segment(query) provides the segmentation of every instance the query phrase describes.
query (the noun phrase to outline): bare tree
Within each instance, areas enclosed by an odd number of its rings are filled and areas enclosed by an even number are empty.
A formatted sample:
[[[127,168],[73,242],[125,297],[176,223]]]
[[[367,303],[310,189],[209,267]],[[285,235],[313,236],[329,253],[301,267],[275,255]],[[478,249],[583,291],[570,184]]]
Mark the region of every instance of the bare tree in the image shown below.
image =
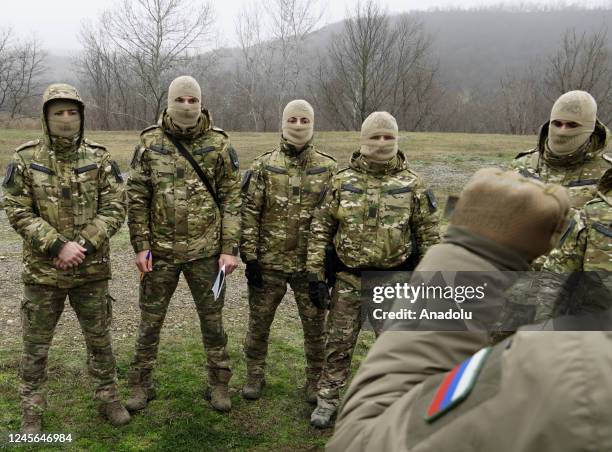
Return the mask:
[[[236,99],[248,112],[248,116],[255,130],[278,130],[279,118],[286,103],[302,94],[305,81],[309,75],[304,69],[304,63],[307,59],[304,51],[308,36],[320,22],[321,14],[318,10],[318,2],[303,0],[257,0],[239,15],[236,21],[236,33],[240,49],[240,60],[234,75],[235,86],[243,95],[243,103]]]
[[[168,83],[179,67],[187,64],[190,52],[198,48],[206,37],[210,36],[213,13],[210,2],[196,2],[189,0],[123,0],[119,7],[105,12],[100,21],[108,36],[137,78],[137,82],[134,87],[138,95],[145,101],[146,109],[141,115],[151,120],[155,120],[161,112],[167,91]]]
[[[334,37],[327,57],[321,59],[315,87],[319,106],[325,111],[334,126],[349,130],[358,129],[363,121],[372,111],[384,109],[396,116],[402,128],[415,129],[424,127],[433,114],[433,109],[437,70],[437,66],[430,61],[431,41],[424,31],[421,23],[407,15],[396,18],[397,22],[392,26],[386,13],[372,0],[357,4],[353,17],[346,19],[343,33]]]
[[[240,62],[237,66],[234,79],[235,86],[242,95],[244,108],[242,110],[246,112],[255,131],[267,131],[267,113],[270,101],[274,96],[270,89],[274,64],[275,49],[267,43],[261,11],[258,4],[253,4],[250,9],[243,11],[236,20],[236,32],[240,48]]]
[[[605,28],[590,34],[577,34],[574,29],[567,30],[562,37],[560,49],[548,60],[544,76],[544,82],[548,99],[552,101],[565,92],[572,90],[585,90],[592,94],[599,103],[599,118],[608,125],[612,119],[612,56],[610,50],[607,46],[607,32]]]
[[[27,40],[19,40],[14,37],[12,30],[8,29],[0,32],[0,111],[4,112],[9,121],[23,116],[29,108],[33,97],[40,94],[42,75],[44,71],[45,52],[41,48],[40,43],[34,38]],[[31,113],[27,111],[27,117]]]
[[[317,0],[273,0],[269,2],[262,1],[263,6],[269,3],[266,9],[270,18],[271,34],[273,40],[272,45],[277,49],[278,63],[274,66],[277,70],[275,77],[278,117],[280,117],[285,104],[299,95],[299,87],[304,78],[302,73],[304,59],[303,54],[308,36],[320,23],[322,16]]]
[[[151,122],[146,117],[147,104],[141,96],[135,95],[137,82],[137,78],[133,72],[124,70],[129,66],[130,60],[113,46],[102,28],[84,24],[80,34],[80,40],[83,46],[83,50],[76,62],[80,77],[89,99],[88,109],[91,113],[86,116],[91,128],[114,129],[131,129],[145,126]]]
[[[499,110],[502,114],[499,120],[500,131],[518,135],[532,134],[543,121],[546,114],[547,103],[543,95],[542,76],[536,65],[532,65],[522,72],[510,72],[500,80],[500,89],[498,99],[500,106]]]

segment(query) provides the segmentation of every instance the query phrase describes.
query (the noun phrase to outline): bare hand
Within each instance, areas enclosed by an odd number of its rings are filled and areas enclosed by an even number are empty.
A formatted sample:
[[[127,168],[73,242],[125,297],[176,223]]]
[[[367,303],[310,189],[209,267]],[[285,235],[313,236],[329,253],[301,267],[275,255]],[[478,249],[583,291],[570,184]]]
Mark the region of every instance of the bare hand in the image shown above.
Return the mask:
[[[152,259],[152,255],[150,250],[145,250],[137,253],[135,260],[136,265],[138,269],[141,273],[147,273],[153,271]]]
[[[63,245],[58,256],[54,261],[56,267],[62,270],[66,270],[70,268],[75,267],[81,264],[85,258],[86,249],[77,243],[72,241],[70,241]]]
[[[226,275],[231,274],[238,266],[238,259],[236,256],[225,254],[221,254],[218,263],[220,269],[225,264],[225,271]]]

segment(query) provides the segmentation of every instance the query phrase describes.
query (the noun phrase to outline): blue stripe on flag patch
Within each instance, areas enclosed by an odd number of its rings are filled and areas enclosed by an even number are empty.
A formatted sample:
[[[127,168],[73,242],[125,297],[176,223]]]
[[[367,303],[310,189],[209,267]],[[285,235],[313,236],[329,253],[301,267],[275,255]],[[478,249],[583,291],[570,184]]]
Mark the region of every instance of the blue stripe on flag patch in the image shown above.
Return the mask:
[[[447,373],[436,392],[426,414],[426,420],[429,422],[435,419],[455,406],[467,397],[474,385],[477,377],[485,360],[491,351],[491,347],[487,347],[482,349]]]

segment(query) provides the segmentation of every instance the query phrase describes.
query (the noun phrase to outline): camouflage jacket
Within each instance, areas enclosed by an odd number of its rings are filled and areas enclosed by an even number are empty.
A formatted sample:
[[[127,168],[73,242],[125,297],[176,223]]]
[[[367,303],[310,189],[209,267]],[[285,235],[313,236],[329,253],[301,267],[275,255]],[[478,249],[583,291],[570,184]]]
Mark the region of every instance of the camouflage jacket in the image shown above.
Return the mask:
[[[311,142],[302,151],[298,152],[282,138],[280,147],[257,158],[250,169],[245,174],[243,183],[242,232],[241,253],[244,261],[258,259],[263,268],[292,273],[305,271],[307,250],[307,241],[314,209],[321,200],[337,167],[335,159],[317,149]]]
[[[586,203],[582,209],[574,209],[568,228],[562,239],[561,244],[548,255],[543,265],[544,271],[537,281],[536,288],[536,321],[544,320],[558,315],[583,313],[612,307],[612,189],[605,193],[599,192],[596,198]],[[606,173],[612,175],[612,169]]]
[[[29,142],[17,148],[3,183],[5,194],[5,209],[11,225],[23,238],[23,258],[24,262],[23,281],[27,284],[39,284],[67,288],[111,277],[109,249],[109,238],[120,228],[125,218],[125,196],[122,177],[116,162],[112,161],[105,147],[86,139],[79,139],[74,150],[60,152],[55,149],[50,139],[44,113],[47,103],[55,99],[77,100],[82,114],[84,106],[75,91],[68,89],[62,92],[52,93],[44,100],[43,113],[43,124],[44,138]],[[89,250],[83,264],[68,270],[59,270],[54,265],[54,260],[66,241],[77,241]]]
[[[549,122],[545,123],[540,129],[537,147],[527,152],[518,154],[512,164],[513,168],[526,177],[532,177],[547,183],[554,183],[562,185],[568,188],[572,207],[580,208],[595,196],[597,182],[606,170],[612,166],[612,144],[610,138],[610,132],[601,122],[597,121],[591,140],[586,149],[575,156],[569,156],[560,158],[552,156],[546,149],[546,144],[548,137]]]
[[[176,263],[186,262],[220,254],[238,254],[240,227],[240,178],[238,158],[226,132],[213,126],[208,112],[203,110],[198,130],[189,140],[181,139],[182,143],[205,173],[220,202],[220,208],[188,161],[177,150],[165,133],[171,133],[164,110],[157,125],[145,129],[141,134],[141,143],[135,148],[128,185],[128,223],[132,245],[135,252],[151,249],[153,254]]]
[[[421,178],[409,168],[405,157],[401,151],[394,160],[381,164],[369,162],[357,152],[353,154],[348,168],[339,171],[332,179],[331,187],[315,214],[311,228],[308,248],[307,271],[322,281],[324,272],[325,246],[333,242],[339,258],[346,266],[354,268],[392,268],[404,262],[414,251],[419,261],[431,245],[439,242],[439,229],[436,211],[437,205],[432,191],[424,187]]]

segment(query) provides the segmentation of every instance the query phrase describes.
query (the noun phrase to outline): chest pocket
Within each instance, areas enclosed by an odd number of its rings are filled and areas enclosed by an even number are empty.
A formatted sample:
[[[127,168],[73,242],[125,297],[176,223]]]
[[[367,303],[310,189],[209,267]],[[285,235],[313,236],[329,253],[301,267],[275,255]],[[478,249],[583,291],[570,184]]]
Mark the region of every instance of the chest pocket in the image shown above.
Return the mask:
[[[155,191],[167,192],[168,189],[172,190],[175,176],[175,164],[167,149],[160,146],[153,145],[149,148],[152,152],[149,153],[149,161],[151,172],[151,177]]]
[[[568,189],[571,205],[572,207],[581,208],[584,204],[592,199],[596,195],[597,189],[596,187],[597,181],[596,179],[583,179],[568,182],[564,184]]]
[[[584,264],[583,271],[592,271],[599,270],[610,271],[612,267],[612,218],[599,218],[590,225],[587,240],[587,244],[585,252]]]
[[[34,199],[35,207],[39,215],[56,227],[57,223],[53,221],[53,217],[57,217],[54,213],[57,209],[59,198],[59,192],[57,175],[51,169],[44,165],[32,162],[29,166],[29,171],[32,182],[32,188]]]
[[[303,188],[302,193],[302,202],[305,206],[312,207],[316,206],[320,201],[328,185],[331,174],[328,168],[324,167],[314,167],[306,169],[305,173],[302,179],[302,184]]]
[[[367,213],[367,208],[365,200],[365,190],[350,183],[345,183],[340,186],[338,215],[341,223],[346,225],[349,229],[354,229],[361,230],[363,226]]]
[[[381,225],[386,228],[396,228],[404,230],[408,227],[413,203],[413,190],[411,186],[403,186],[384,190],[381,194],[381,203],[383,208],[381,214]]]
[[[78,166],[74,169],[77,197],[72,201],[75,208],[75,225],[83,225],[88,223],[96,216],[98,203],[98,179],[100,169],[96,163],[86,163]]]
[[[266,201],[268,208],[274,209],[275,208],[284,208],[288,205],[289,187],[289,177],[288,172],[285,168],[269,165],[265,165],[264,169],[264,173],[266,177],[268,189],[268,196],[266,196]]]

